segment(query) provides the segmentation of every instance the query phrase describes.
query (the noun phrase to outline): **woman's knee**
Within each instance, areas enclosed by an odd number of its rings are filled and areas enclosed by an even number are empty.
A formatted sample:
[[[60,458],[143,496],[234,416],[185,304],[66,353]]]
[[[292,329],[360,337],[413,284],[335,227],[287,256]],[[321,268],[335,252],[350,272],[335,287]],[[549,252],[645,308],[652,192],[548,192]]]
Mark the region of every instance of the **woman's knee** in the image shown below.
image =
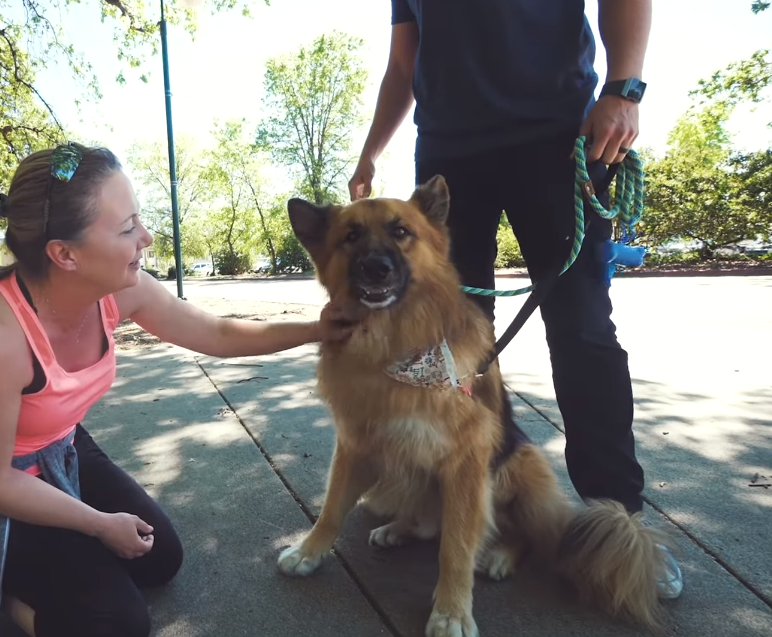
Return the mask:
[[[156,585],[163,585],[168,583],[175,578],[182,565],[184,557],[184,552],[181,541],[175,530],[172,528],[170,533],[164,538],[161,548],[162,557],[160,558],[156,573],[157,579]]]
[[[166,585],[174,579],[182,566],[184,555],[182,544],[175,530],[170,523],[161,525],[154,529],[154,545],[150,552],[144,556],[128,563],[128,569],[135,583],[141,587],[152,587]]]
[[[125,591],[120,595],[113,594],[109,596],[83,596],[77,601],[72,601],[66,606],[43,607],[38,609],[35,616],[35,632],[38,637],[58,637],[62,635],[77,635],[81,637],[102,637],[106,635],[113,637],[149,637],[151,630],[151,621],[147,604],[139,591],[135,589],[131,591]]]

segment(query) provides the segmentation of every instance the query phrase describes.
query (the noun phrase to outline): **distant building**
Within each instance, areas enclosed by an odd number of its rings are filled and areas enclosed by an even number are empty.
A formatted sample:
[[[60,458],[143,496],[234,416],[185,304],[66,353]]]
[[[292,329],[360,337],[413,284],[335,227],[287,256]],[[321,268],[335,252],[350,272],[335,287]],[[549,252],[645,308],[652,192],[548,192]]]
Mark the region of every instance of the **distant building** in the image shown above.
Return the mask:
[[[0,229],[0,266],[10,265],[14,260],[12,256],[5,245],[5,233]]]
[[[152,245],[143,250],[141,261],[141,266],[146,269],[150,268],[157,270],[159,269],[159,260],[156,251]]]

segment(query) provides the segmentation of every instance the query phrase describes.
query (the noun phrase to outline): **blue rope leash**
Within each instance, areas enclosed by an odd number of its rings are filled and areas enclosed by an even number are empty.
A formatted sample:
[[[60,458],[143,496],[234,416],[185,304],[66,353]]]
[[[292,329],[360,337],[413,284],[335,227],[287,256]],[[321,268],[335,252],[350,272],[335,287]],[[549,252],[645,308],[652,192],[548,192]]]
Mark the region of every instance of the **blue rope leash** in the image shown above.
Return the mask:
[[[574,150],[576,165],[574,191],[575,213],[575,233],[571,252],[560,273],[562,275],[573,265],[581,249],[585,234],[584,207],[585,196],[595,212],[604,219],[611,219],[619,217],[626,234],[630,236],[635,225],[640,221],[644,206],[644,174],[643,164],[637,153],[631,149],[626,155],[618,170],[615,178],[614,205],[610,210],[606,210],[597,197],[586,167],[585,136],[576,139]],[[485,296],[513,297],[532,292],[535,287],[535,283],[526,287],[513,290],[494,290],[465,286],[461,286],[462,291],[471,294]]]

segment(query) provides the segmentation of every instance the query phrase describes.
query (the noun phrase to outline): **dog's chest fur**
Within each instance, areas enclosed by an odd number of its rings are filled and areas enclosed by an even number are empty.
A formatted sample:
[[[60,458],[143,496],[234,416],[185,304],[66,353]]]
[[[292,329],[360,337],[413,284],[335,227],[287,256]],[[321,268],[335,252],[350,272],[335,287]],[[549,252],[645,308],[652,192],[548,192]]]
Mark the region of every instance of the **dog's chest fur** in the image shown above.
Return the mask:
[[[443,457],[447,455],[451,448],[451,442],[443,427],[427,419],[408,417],[385,419],[371,434],[374,446],[380,453],[382,466],[387,467],[393,463],[401,464],[407,463],[424,468],[431,468]]]

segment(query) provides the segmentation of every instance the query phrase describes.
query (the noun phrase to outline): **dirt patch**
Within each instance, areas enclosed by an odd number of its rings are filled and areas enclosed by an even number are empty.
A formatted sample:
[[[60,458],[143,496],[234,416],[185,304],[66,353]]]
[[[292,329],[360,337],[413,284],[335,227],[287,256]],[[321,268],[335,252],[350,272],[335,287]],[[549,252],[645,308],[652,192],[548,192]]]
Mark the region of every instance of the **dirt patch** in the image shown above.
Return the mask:
[[[244,300],[233,300],[211,297],[199,297],[186,301],[204,310],[218,316],[261,321],[305,321],[318,319],[320,307],[311,305],[289,304]],[[128,350],[148,348],[158,345],[161,341],[131,321],[124,321],[116,329],[114,336],[117,350]]]

